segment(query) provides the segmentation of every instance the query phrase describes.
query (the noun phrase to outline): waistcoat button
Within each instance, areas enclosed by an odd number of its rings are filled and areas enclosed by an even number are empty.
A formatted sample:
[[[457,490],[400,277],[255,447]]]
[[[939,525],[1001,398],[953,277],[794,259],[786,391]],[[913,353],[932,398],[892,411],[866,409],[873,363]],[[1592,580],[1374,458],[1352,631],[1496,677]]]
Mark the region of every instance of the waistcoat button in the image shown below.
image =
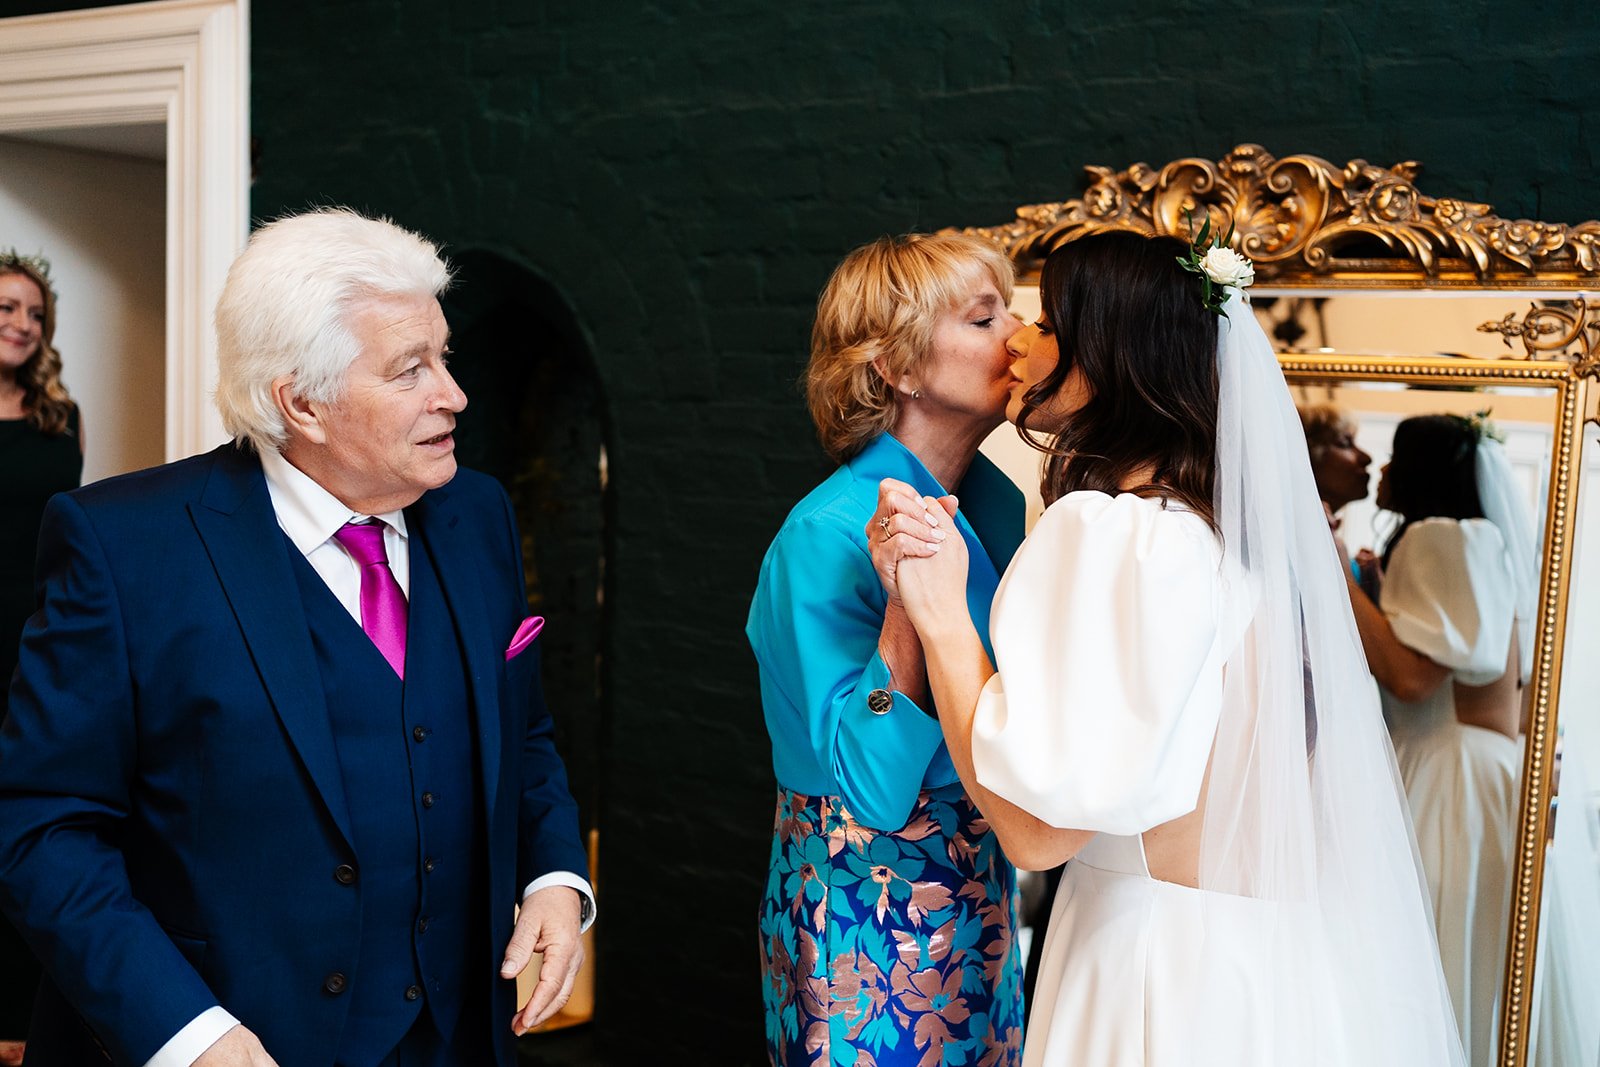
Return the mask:
[[[337,972],[333,972],[326,977],[324,984],[324,988],[328,993],[337,995],[341,993],[346,989],[347,983],[346,977],[343,973]]]

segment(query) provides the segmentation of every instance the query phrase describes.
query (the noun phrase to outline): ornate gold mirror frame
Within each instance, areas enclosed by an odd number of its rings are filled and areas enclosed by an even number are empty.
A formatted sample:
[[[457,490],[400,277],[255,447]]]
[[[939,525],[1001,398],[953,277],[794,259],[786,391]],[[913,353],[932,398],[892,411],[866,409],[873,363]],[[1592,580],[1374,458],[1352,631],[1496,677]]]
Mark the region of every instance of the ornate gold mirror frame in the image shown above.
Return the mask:
[[[1540,604],[1518,828],[1499,1043],[1501,1067],[1526,1065],[1565,631],[1585,420],[1596,419],[1594,379],[1600,378],[1600,299],[1582,290],[1600,290],[1600,219],[1572,225],[1498,217],[1487,204],[1423,195],[1414,183],[1421,165],[1408,161],[1386,169],[1358,159],[1340,167],[1310,154],[1275,158],[1259,145],[1242,144],[1217,161],[1187,157],[1157,168],[1141,163],[1122,169],[1086,167],[1086,190],[1078,199],[1019,207],[1011,223],[963,230],[1001,244],[1027,279],[1054,248],[1090,233],[1113,229],[1187,237],[1209,215],[1214,233],[1234,228],[1233,245],[1256,263],[1257,290],[1293,291],[1507,292],[1529,291],[1530,309],[1474,326],[1522,349],[1500,359],[1423,355],[1279,354],[1290,383],[1378,382],[1437,387],[1546,387],[1556,396]]]

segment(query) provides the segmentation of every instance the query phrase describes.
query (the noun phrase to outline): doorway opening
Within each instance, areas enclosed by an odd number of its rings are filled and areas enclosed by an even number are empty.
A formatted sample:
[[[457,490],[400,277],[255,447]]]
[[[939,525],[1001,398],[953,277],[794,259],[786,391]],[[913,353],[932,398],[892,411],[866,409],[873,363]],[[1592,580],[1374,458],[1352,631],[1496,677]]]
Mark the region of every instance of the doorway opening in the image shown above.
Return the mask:
[[[47,259],[58,305],[54,346],[62,355],[62,380],[80,409],[86,444],[84,482],[159,464],[166,458],[166,124],[137,124],[36,129],[0,136],[0,247]]]

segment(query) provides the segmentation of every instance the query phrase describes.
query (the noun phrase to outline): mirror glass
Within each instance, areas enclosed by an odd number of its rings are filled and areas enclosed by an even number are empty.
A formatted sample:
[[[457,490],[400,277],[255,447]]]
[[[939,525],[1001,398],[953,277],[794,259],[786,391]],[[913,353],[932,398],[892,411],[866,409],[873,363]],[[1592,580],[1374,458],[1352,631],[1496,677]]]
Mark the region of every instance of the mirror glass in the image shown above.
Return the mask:
[[[1554,1067],[1588,1067],[1600,1062],[1600,961],[1600,781],[1600,659],[1594,651],[1600,639],[1600,543],[1600,484],[1600,429],[1587,425],[1582,450],[1575,546],[1564,645],[1552,795],[1530,1016],[1529,1063]]]
[[[1538,573],[1541,565],[1557,397],[1551,387],[1411,387],[1395,382],[1296,382],[1290,390],[1307,418],[1313,470],[1354,578],[1389,623],[1379,649],[1368,648],[1411,811],[1434,914],[1440,954],[1470,1064],[1493,1064],[1497,1058],[1500,990],[1504,981],[1520,810]],[[1521,524],[1495,519],[1476,461],[1480,412],[1485,414],[1509,461],[1501,482],[1524,516]],[[1520,540],[1501,526],[1521,525]]]

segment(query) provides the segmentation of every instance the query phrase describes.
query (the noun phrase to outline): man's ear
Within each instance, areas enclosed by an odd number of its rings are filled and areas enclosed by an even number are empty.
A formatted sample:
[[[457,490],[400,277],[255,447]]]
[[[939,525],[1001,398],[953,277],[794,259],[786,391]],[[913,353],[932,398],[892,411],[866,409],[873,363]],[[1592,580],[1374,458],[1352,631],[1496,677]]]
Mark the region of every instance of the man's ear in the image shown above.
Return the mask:
[[[299,439],[311,444],[321,445],[326,443],[326,406],[303,398],[296,392],[294,376],[284,376],[273,380],[271,387],[272,396],[291,441]]]

